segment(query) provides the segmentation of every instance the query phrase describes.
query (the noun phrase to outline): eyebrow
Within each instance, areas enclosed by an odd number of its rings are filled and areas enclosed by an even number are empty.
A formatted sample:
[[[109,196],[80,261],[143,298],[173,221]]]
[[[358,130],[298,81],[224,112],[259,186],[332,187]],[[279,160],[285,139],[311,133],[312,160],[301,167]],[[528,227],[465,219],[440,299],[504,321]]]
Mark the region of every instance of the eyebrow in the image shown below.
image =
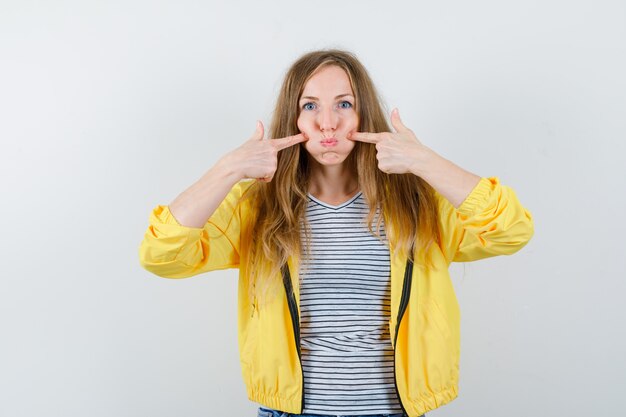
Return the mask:
[[[305,99],[319,101],[319,98],[311,96],[304,96],[299,100],[303,100]],[[355,97],[351,94],[347,93],[346,94],[342,94],[335,97],[335,99],[344,98],[342,97],[350,96],[354,98]]]

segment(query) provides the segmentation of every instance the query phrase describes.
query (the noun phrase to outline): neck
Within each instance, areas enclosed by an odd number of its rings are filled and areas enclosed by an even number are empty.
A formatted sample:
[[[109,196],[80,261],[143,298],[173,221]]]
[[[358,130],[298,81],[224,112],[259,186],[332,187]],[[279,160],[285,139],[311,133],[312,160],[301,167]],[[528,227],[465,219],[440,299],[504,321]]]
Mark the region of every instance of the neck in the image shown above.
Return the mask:
[[[324,166],[312,160],[311,173],[309,184],[309,192],[315,197],[323,201],[342,201],[356,194],[359,188],[357,177],[356,173],[346,163],[334,166]]]

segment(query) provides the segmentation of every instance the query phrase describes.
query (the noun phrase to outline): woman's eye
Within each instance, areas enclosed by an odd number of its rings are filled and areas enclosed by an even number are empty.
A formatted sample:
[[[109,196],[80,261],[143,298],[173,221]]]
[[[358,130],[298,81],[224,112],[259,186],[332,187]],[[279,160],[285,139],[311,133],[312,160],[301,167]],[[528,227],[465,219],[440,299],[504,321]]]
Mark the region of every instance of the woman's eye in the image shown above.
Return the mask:
[[[352,104],[348,101],[342,101],[339,105],[339,107],[343,109],[347,109],[352,108]]]
[[[303,110],[314,110],[315,108],[315,104],[313,103],[307,103],[302,106]]]

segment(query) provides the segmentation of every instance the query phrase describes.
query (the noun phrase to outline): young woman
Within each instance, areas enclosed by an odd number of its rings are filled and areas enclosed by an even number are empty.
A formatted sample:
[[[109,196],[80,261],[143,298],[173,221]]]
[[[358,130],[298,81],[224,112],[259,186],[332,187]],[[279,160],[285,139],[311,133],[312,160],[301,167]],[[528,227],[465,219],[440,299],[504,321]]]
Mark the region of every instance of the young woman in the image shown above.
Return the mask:
[[[139,251],[141,266],[160,276],[179,279],[222,268],[239,268],[238,323],[241,366],[249,398],[261,405],[258,416],[309,415],[391,415],[417,417],[456,398],[459,372],[460,314],[447,266],[453,261],[467,261],[516,252],[533,236],[532,215],[521,205],[512,189],[501,184],[497,177],[480,177],[461,168],[426,147],[402,121],[397,110],[391,111],[391,131],[369,75],[353,54],[335,49],[310,52],[296,61],[287,73],[276,104],[268,141],[260,121],[252,138],[221,158],[208,172],[167,206],[156,206],[150,216],[150,224]]]

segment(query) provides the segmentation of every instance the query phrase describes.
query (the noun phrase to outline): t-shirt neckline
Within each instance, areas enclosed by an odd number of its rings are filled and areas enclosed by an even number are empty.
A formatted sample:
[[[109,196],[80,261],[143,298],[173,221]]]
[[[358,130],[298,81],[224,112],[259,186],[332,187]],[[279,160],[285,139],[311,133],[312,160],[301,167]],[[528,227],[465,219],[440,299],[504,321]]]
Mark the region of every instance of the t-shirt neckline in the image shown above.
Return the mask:
[[[312,194],[308,193],[307,194],[310,199],[316,203],[322,206],[333,210],[337,210],[345,207],[349,205],[353,202],[360,196],[362,195],[362,191],[358,191],[355,195],[348,200],[338,205],[332,205],[328,203],[322,201],[314,197]]]

